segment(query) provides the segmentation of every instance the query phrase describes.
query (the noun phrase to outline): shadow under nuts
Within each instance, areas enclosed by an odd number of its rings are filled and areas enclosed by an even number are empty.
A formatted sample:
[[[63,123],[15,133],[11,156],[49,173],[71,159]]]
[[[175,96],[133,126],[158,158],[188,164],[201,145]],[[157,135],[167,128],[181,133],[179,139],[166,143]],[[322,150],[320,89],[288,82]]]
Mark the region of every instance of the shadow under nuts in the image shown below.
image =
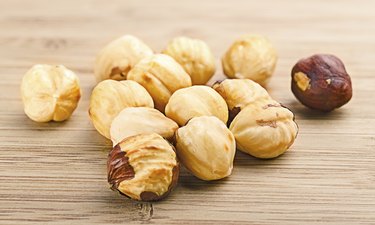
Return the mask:
[[[206,84],[209,80],[215,73],[215,59],[211,51],[206,43],[200,40],[186,37],[179,37],[170,41],[163,53],[169,55],[177,61],[185,70],[190,76],[192,81],[192,85],[199,85]]]
[[[260,102],[259,104],[250,105],[241,110],[232,122],[229,129],[233,134],[236,140],[237,148],[242,151],[258,158],[274,158],[284,153],[293,143],[296,137],[298,131],[298,127],[294,120],[294,115],[290,110],[273,101],[269,103]]]
[[[158,134],[141,134],[126,138],[114,147],[109,154],[107,163],[108,181],[113,190],[117,190],[121,193],[135,200],[150,201],[160,200],[168,195],[177,183],[179,172],[179,167],[173,145],[171,145]]]
[[[121,80],[125,80],[128,72],[144,57],[149,56],[153,54],[153,52],[147,45],[137,38],[131,35],[125,35],[111,42],[102,49],[97,56],[94,69],[94,72],[97,82],[108,79]]]
[[[110,128],[112,121],[124,108],[129,107],[148,107],[153,108],[154,105],[151,97],[148,93],[141,85],[136,82],[128,80],[122,81],[106,80],[101,82],[96,86],[92,92],[90,99],[89,111],[89,115],[97,131],[106,138],[110,139]]]
[[[222,59],[222,64],[224,72],[229,78],[245,78],[250,79],[264,86],[267,84],[275,69],[277,61],[277,53],[275,49],[272,45],[269,40],[262,36],[256,35],[246,35],[235,41],[227,51]]]
[[[224,99],[228,106],[229,111],[229,115],[228,124],[232,121],[237,114],[245,107],[248,105],[257,103],[261,101],[268,101],[272,100],[271,96],[268,93],[264,88],[257,83],[249,79],[227,79],[223,81],[215,83],[213,87]]]
[[[114,146],[125,138],[139,134],[156,133],[160,135],[168,140],[172,140],[175,132],[178,128],[178,125],[172,120],[168,118],[159,111],[153,108],[143,107],[129,107],[124,109],[113,119],[112,124],[110,130],[110,136]]]
[[[232,133],[228,129],[222,121],[215,117],[211,116],[203,116],[199,117],[196,117],[190,120],[187,125],[178,129],[176,133],[176,146],[178,157],[187,169],[195,176],[203,180],[214,180],[221,179],[230,175],[232,171],[236,147],[235,140]]]
[[[161,54],[155,54],[155,55],[145,58],[138,63],[127,75],[127,79],[136,81],[144,87],[150,94],[154,100],[155,108],[163,112],[166,105],[171,95],[177,90],[182,88],[191,86],[191,81],[190,77],[181,66],[171,57],[167,55]]]
[[[166,116],[172,119],[176,122],[181,126],[185,125],[191,118],[201,116],[215,116],[221,120],[222,122],[226,123],[228,119],[228,109],[224,99],[214,90],[210,87],[197,85],[190,87],[181,89],[175,92],[171,97],[167,105],[165,110]]]
[[[61,65],[56,66],[48,65],[35,65],[25,74],[22,80],[21,89],[22,100],[24,105],[24,110],[27,116],[34,121],[38,122],[59,121],[63,121],[69,118],[77,106],[81,96],[81,92],[78,77],[71,71]]]
[[[347,103],[352,98],[352,88],[350,76],[347,73],[344,65],[340,59],[333,55],[323,54],[319,54],[299,60],[292,70],[292,86],[291,84],[292,91],[298,100],[303,104],[309,108],[328,112],[340,107]]]

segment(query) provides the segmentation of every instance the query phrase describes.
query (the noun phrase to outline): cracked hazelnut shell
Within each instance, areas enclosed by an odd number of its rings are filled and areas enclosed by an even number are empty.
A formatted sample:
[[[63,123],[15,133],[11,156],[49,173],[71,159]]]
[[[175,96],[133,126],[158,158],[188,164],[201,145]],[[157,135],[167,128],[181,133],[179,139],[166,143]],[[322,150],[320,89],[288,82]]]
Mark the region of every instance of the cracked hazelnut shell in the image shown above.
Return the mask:
[[[139,134],[156,133],[160,135],[164,138],[168,140],[172,140],[175,132],[178,128],[177,123],[167,117],[159,111],[153,108],[145,107],[128,107],[124,109],[113,119],[110,130],[110,136],[114,146],[125,138]]]
[[[235,140],[232,133],[229,130],[224,123],[214,116],[203,116],[199,117],[196,117],[190,120],[187,125],[178,129],[176,133],[176,146],[178,157],[185,167],[195,176],[203,180],[214,180],[221,179],[230,175],[233,168],[233,164],[236,148]]]
[[[165,49],[162,53],[169,55],[175,59],[185,70],[190,76],[192,81],[192,85],[202,85],[207,83],[214,74],[216,69],[215,66],[215,59],[210,49],[206,43],[200,40],[186,37],[178,37],[170,41]]]
[[[168,101],[170,97],[176,90],[187,87],[191,86],[191,78],[179,64],[171,57],[167,55],[163,54],[156,54],[149,57],[143,59],[128,73],[127,78],[129,80],[133,80],[137,82],[143,86],[150,94],[154,100],[155,108],[163,112]]]
[[[300,102],[306,106],[312,109],[328,112],[340,107],[349,102],[352,96],[352,86],[350,77],[347,73],[344,65],[342,61],[334,55],[322,54],[317,54],[310,57],[299,60],[293,68],[291,73],[292,77],[291,88],[293,93]]]
[[[151,97],[145,89],[141,85],[134,81],[128,80],[121,81],[109,80],[104,80],[97,85],[93,90],[90,99],[89,111],[89,115],[92,121],[94,126],[98,132],[106,138],[110,139],[110,128],[112,121],[124,108],[129,107],[148,107],[153,108],[154,105]]]
[[[122,194],[134,200],[149,201],[156,201],[165,198],[177,184],[179,173],[179,166],[174,147],[165,140],[159,134],[142,134],[129,137],[117,144],[109,154],[107,163],[108,181],[112,190],[117,190]]]
[[[142,59],[153,54],[153,52],[146,44],[136,37],[129,35],[125,35],[109,43],[98,53],[95,64],[94,72],[97,82],[108,79],[121,80],[125,80],[128,72]]]
[[[215,116],[221,120],[222,122],[226,123],[228,119],[228,110],[227,105],[225,101],[215,90],[210,87],[201,85],[196,85],[191,87],[181,89],[175,92],[171,97],[166,107],[165,113],[167,117],[171,118],[181,126],[185,125],[191,118],[201,116]]]
[[[69,118],[77,106],[81,96],[81,92],[78,77],[72,71],[61,65],[56,66],[50,65],[34,65],[23,77],[21,85],[21,93],[25,114],[34,121],[38,122],[59,121],[63,121]]]
[[[250,105],[241,110],[232,122],[229,128],[236,140],[237,148],[242,151],[258,158],[274,158],[284,153],[293,143],[296,137],[298,131],[298,127],[294,120],[294,114],[288,109],[273,101],[268,103],[261,102],[257,104]]]

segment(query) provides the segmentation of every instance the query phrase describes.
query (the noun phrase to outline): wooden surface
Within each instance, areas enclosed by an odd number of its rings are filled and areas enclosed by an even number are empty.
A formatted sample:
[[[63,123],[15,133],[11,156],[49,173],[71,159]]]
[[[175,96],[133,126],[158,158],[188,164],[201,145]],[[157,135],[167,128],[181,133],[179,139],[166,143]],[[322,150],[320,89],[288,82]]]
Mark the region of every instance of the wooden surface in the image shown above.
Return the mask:
[[[186,1],[98,1],[0,0],[0,224],[112,224],[145,223],[164,224],[168,223],[193,224],[375,224],[375,12],[375,1],[320,0],[314,1],[285,0],[281,1]],[[279,62],[269,87],[271,95],[294,111],[300,128],[298,138],[288,153],[274,160],[258,160],[237,151],[233,175],[227,179],[209,183],[197,180],[183,169],[178,187],[166,200],[152,204],[131,201],[110,190],[106,181],[106,160],[110,144],[95,131],[88,117],[87,109],[90,93],[95,84],[92,68],[96,53],[109,41],[123,34],[133,34],[141,38],[155,50],[160,51],[170,39],[178,35],[187,35],[205,40],[211,47],[217,58],[218,68],[215,79],[223,78],[219,59],[231,42],[237,37],[246,33],[260,33],[268,36],[279,51]],[[78,73],[83,89],[83,96],[78,108],[70,120],[63,123],[51,123],[39,124],[31,121],[24,115],[19,93],[20,81],[24,73],[35,63],[63,64]],[[353,81],[354,97],[346,106],[329,114],[321,114],[310,111],[299,104],[290,91],[290,71],[296,60],[314,53],[334,53],[344,61]]]

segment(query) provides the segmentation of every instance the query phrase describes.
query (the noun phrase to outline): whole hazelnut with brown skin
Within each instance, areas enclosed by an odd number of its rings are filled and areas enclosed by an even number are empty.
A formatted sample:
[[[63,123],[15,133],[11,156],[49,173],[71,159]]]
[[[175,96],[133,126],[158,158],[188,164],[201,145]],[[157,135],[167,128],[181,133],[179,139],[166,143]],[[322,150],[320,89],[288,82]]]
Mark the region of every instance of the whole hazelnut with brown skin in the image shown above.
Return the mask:
[[[168,195],[177,183],[179,174],[179,166],[174,147],[159,135],[155,133],[151,134],[142,134],[128,137],[117,144],[109,154],[107,163],[108,177],[108,181],[112,189],[117,190],[122,194],[135,200],[150,201],[160,200]]]
[[[291,87],[292,91],[296,97],[301,103],[310,108],[326,112],[328,112],[340,107],[347,103],[352,98],[352,88],[350,76],[346,72],[345,67],[342,61],[334,55],[322,54],[317,54],[306,58],[299,60],[292,70],[292,78]]]

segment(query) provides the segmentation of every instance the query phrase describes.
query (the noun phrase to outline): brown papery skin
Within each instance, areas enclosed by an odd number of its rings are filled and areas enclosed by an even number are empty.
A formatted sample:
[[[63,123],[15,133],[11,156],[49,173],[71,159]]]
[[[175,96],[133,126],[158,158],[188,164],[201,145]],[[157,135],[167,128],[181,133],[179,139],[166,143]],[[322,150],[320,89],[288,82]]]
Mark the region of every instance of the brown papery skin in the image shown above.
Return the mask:
[[[292,77],[291,88],[293,93],[300,102],[309,108],[325,112],[328,112],[340,107],[347,103],[352,98],[352,89],[351,78],[347,73],[344,65],[342,61],[334,55],[324,54],[317,54],[306,58],[299,60],[293,68],[291,73]],[[299,72],[305,73],[310,80],[309,87],[304,91],[299,88],[294,79],[294,75]]]

